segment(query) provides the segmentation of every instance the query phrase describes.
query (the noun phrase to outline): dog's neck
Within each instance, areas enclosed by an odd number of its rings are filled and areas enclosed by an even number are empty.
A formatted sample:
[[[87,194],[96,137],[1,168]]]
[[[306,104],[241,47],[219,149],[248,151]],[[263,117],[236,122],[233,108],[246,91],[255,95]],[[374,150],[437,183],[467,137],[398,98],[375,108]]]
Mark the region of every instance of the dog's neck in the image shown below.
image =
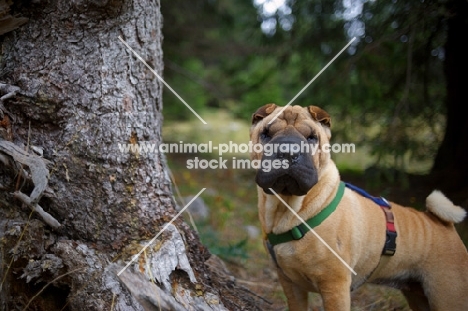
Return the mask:
[[[333,200],[337,188],[339,184],[340,178],[338,171],[334,163],[330,160],[326,167],[322,169],[319,177],[319,181],[310,189],[306,196],[292,196],[280,195],[284,202],[296,212],[303,220],[307,220],[317,214],[328,204]],[[266,234],[272,232],[276,234],[282,233],[287,231],[301,223],[301,220],[296,217],[275,195],[271,195],[265,194],[261,188],[257,186],[259,201],[259,215],[263,230]]]

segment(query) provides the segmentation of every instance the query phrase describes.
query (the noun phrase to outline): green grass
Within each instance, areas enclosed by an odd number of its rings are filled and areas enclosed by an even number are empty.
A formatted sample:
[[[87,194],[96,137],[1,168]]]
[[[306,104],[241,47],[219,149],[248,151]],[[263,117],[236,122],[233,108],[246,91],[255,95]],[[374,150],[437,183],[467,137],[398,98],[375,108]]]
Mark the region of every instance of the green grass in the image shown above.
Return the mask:
[[[205,112],[201,117],[208,123],[205,125],[198,119],[194,119],[184,122],[175,122],[165,123],[163,127],[163,140],[166,142],[177,142],[181,141],[191,143],[207,143],[212,140],[214,146],[221,144],[225,144],[231,141],[236,144],[245,144],[249,142],[249,127],[248,123],[242,120],[233,119],[228,112],[222,110],[220,111]],[[248,154],[236,153],[227,153],[226,156],[235,156],[248,157]]]

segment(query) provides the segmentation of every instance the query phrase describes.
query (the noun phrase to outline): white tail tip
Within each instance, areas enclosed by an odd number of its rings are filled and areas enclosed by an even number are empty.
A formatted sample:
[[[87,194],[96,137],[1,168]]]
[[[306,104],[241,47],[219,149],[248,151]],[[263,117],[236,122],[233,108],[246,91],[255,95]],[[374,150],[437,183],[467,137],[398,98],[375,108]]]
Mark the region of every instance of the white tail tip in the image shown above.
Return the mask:
[[[467,212],[462,208],[453,204],[443,193],[435,189],[426,199],[426,206],[428,210],[434,214],[439,218],[447,222],[458,223],[462,221],[465,217]]]

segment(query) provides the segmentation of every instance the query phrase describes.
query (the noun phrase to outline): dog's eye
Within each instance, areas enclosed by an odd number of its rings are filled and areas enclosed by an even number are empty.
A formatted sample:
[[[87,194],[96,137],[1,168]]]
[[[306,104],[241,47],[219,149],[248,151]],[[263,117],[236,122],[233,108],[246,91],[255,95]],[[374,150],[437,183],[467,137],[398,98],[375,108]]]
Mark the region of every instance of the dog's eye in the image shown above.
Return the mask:
[[[268,128],[265,128],[260,135],[260,137],[263,142],[268,141],[271,139],[271,136],[270,136]]]
[[[310,143],[314,144],[318,142],[318,137],[315,135],[314,134],[310,135],[308,138],[307,136],[307,141]]]

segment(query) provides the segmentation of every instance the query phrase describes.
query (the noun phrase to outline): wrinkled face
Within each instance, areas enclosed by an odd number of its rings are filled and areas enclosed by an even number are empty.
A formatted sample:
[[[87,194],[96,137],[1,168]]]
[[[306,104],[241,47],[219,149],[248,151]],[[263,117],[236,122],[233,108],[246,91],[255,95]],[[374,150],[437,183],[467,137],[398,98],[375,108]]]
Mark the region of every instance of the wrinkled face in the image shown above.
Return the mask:
[[[323,144],[327,144],[331,136],[330,127],[330,116],[323,110],[315,106],[304,107],[296,106],[288,107],[277,117],[282,108],[273,104],[268,104],[258,109],[253,115],[250,136],[251,141],[254,146],[251,159],[256,161],[257,167],[256,183],[262,188],[265,193],[271,194],[270,188],[279,194],[300,196],[306,194],[317,182],[320,175],[320,171],[328,162],[330,158],[330,153],[321,151]]]

